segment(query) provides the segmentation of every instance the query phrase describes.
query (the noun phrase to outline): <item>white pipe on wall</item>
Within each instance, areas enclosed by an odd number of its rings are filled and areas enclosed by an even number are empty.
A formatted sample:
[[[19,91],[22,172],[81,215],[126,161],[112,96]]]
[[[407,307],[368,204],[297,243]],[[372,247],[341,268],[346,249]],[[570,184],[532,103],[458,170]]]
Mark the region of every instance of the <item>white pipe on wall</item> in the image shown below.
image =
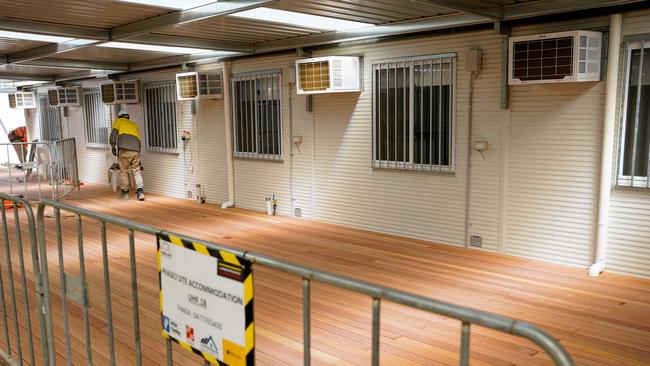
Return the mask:
[[[234,170],[232,137],[232,125],[231,102],[230,71],[230,62],[223,62],[223,72],[224,116],[225,129],[226,149],[227,178],[228,182],[228,200],[222,203],[221,208],[223,209],[233,207],[235,203],[234,180]]]
[[[605,103],[603,127],[601,166],[597,230],[596,235],[595,261],[589,269],[589,276],[597,277],[604,269],[607,255],[607,247],[611,190],[613,163],[614,139],[616,120],[616,101],[618,82],[620,52],[622,19],[621,13],[610,15],[610,24],[608,48],[608,60],[606,78]]]

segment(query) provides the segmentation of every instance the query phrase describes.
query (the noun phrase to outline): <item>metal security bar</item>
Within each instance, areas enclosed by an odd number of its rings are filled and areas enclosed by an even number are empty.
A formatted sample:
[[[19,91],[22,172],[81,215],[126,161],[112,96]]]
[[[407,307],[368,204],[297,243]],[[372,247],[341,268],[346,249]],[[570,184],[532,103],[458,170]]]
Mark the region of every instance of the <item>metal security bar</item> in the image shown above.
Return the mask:
[[[62,137],[62,128],[59,108],[49,105],[47,94],[38,94],[38,99],[37,110],[40,128],[40,136],[42,140],[51,141],[59,139]]]
[[[146,133],[146,147],[148,151],[178,153],[178,141],[180,137],[178,133],[176,114],[176,92],[175,81],[165,81],[163,82],[150,83],[144,85],[144,110]]]
[[[237,74],[232,76],[232,100],[234,156],[240,158],[282,160],[282,123],[281,100],[282,87],[280,70],[263,72]]]
[[[375,61],[372,66],[373,74],[373,159],[372,164],[374,168],[399,169],[429,171],[441,173],[452,173],[454,169],[454,87],[456,58],[452,53],[443,55]]]
[[[43,302],[44,306],[42,324],[47,342],[47,365],[55,365],[55,352],[52,317],[52,298],[61,298],[63,324],[57,323],[57,327],[63,327],[64,337],[57,338],[65,345],[66,360],[71,364],[71,332],[68,303],[74,300],[81,308],[81,322],[82,332],[77,329],[76,335],[83,335],[87,363],[91,364],[95,346],[105,350],[105,345],[97,345],[98,328],[90,326],[90,304],[93,300],[89,291],[85,267],[84,251],[91,250],[84,242],[82,223],[99,221],[99,225],[86,225],[99,229],[101,238],[101,259],[92,261],[94,267],[99,266],[103,275],[103,283],[105,307],[106,337],[98,337],[108,343],[108,360],[111,365],[116,365],[114,305],[107,247],[107,229],[112,228],[111,237],[120,234],[128,239],[128,261],[130,284],[119,283],[123,292],[126,285],[131,294],[130,299],[120,295],[118,305],[124,307],[126,301],[133,312],[132,323],[130,329],[135,348],[129,349],[134,365],[142,364],[143,346],[140,321],[151,317],[141,317],[135,245],[135,234],[148,235],[153,246],[157,234],[170,235],[206,246],[210,250],[224,250],[251,261],[257,266],[262,266],[297,276],[303,280],[303,337],[304,365],[311,365],[311,287],[314,282],[325,284],[367,296],[372,299],[371,362],[373,366],[378,366],[380,362],[380,327],[381,305],[384,300],[458,320],[461,334],[460,351],[460,366],[468,366],[470,361],[470,337],[472,324],[528,339],[543,349],[557,365],[567,366],[574,365],[569,355],[557,341],[536,326],[509,318],[432,299],[279,260],[266,256],[244,251],[165,231],[160,228],[54,201],[44,200],[39,205],[37,215],[38,244]],[[71,255],[70,247],[64,256],[62,219],[64,211],[67,217],[74,217],[77,256]],[[58,290],[51,286],[48,256],[54,254],[58,257],[57,276],[61,285]],[[173,352],[172,341],[168,340],[166,346],[166,365],[173,365]],[[48,247],[48,234],[55,231],[57,247]],[[78,274],[76,279],[64,269],[70,261],[76,262],[71,265]],[[75,297],[70,295],[69,284],[76,286],[78,293]],[[53,211],[54,222],[46,220],[46,211]],[[122,317],[121,332],[127,331]],[[0,198],[12,199],[8,196],[0,194]],[[157,306],[150,311],[158,314]],[[94,295],[102,293],[95,288]],[[158,296],[157,291],[150,296]]]
[[[2,220],[2,239],[0,253],[1,258],[0,263],[0,324],[2,328],[0,339],[0,360],[5,360],[11,365],[39,365],[37,354],[41,354],[44,365],[48,363],[48,355],[47,348],[50,341],[43,326],[46,322],[40,271],[35,222],[31,206],[24,200],[15,196],[0,193],[0,199],[4,200],[0,208],[0,212]],[[31,275],[27,269],[31,263]]]
[[[86,131],[87,146],[105,148],[109,147],[109,139],[111,128],[110,107],[102,102],[101,97],[101,93],[99,88],[93,89],[84,89],[83,94],[83,102],[84,116]]]
[[[625,72],[623,100],[621,118],[621,141],[619,145],[619,163],[616,184],[620,186],[643,188],[650,188],[650,76],[650,37],[625,41]]]

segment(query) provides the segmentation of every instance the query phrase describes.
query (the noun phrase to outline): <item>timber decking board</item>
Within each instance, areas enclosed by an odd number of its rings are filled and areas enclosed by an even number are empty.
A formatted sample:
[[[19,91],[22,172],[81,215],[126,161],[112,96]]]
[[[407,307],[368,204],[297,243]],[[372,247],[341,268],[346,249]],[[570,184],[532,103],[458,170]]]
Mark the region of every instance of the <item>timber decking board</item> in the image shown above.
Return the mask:
[[[588,278],[586,270],[378,233],[289,217],[270,217],[261,213],[238,209],[221,210],[217,205],[200,205],[193,201],[149,195],[146,202],[121,201],[104,186],[83,187],[81,198],[66,202],[214,242],[259,253],[449,302],[489,311],[534,323],[558,338],[579,365],[650,365],[650,280],[607,273],[598,278]],[[370,362],[370,298],[317,283],[312,288],[312,364],[363,365]],[[301,279],[256,265],[255,272],[256,359],[259,365],[302,365]],[[458,365],[459,321],[384,302],[382,306],[381,360],[383,365]],[[115,335],[118,364],[134,364],[128,231],[108,224],[108,248]],[[137,233],[136,238],[136,256],[138,260],[138,287],[144,365],[164,364],[165,345],[160,333],[158,290],[154,237]],[[108,364],[103,276],[99,224],[95,220],[83,219],[84,249],[91,307],[91,326],[94,364]],[[472,327],[471,365],[551,365],[548,357],[529,341],[482,328]],[[54,220],[46,218],[46,230],[52,305],[58,362],[63,365],[65,356]],[[62,219],[65,271],[78,276],[78,251],[74,216]],[[67,302],[73,336],[72,349],[74,364],[85,364],[84,338],[80,306]],[[178,365],[200,364],[194,355],[174,345],[174,359]],[[25,250],[25,266],[33,289],[31,251]],[[37,318],[32,315],[37,354],[41,353]],[[5,251],[0,250],[0,265],[7,295]],[[17,288],[18,312],[23,327],[22,291]],[[34,296],[30,296],[30,307],[35,315]],[[24,243],[28,237],[24,222],[22,227]],[[0,331],[0,346],[4,347],[4,336]],[[7,303],[8,315],[12,316],[11,304]],[[14,267],[19,263],[12,250]],[[9,224],[13,225],[13,215],[9,215]],[[23,338],[23,355],[27,343]],[[15,270],[14,283],[19,279]]]

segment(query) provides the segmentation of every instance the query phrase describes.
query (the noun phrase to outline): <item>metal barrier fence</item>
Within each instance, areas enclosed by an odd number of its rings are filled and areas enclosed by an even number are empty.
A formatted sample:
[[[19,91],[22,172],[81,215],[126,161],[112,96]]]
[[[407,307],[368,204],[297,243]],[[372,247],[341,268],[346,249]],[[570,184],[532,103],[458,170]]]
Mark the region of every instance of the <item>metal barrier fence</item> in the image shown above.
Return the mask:
[[[142,332],[151,330],[141,327],[140,304],[142,288],[138,286],[138,276],[136,254],[136,233],[154,237],[159,234],[172,235],[186,240],[204,245],[210,249],[227,251],[251,261],[257,266],[262,266],[300,277],[302,281],[303,331],[303,345],[304,365],[311,365],[311,289],[313,281],[368,296],[372,299],[371,365],[378,366],[380,361],[380,313],[383,300],[458,320],[461,326],[460,347],[460,366],[469,365],[470,333],[472,324],[528,339],[543,349],[556,365],[567,366],[573,365],[571,358],[561,345],[547,333],[534,325],[490,313],[448,303],[342,276],[309,268],[263,255],[256,254],[165,231],[159,228],[50,200],[44,200],[39,204],[36,220],[38,255],[34,246],[35,234],[31,209],[26,209],[31,241],[31,251],[34,263],[34,274],[38,277],[34,289],[39,307],[43,363],[47,365],[56,365],[55,340],[64,344],[66,364],[71,364],[73,356],[72,343],[76,344],[76,354],[85,349],[84,363],[93,364],[94,347],[106,347],[103,352],[109,364],[116,365],[116,313],[113,309],[118,306],[132,309],[129,339],[133,339],[132,364],[142,365],[143,341]],[[128,238],[128,272],[129,283],[115,283],[123,292],[130,291],[128,299],[122,296],[114,302],[112,297],[117,297],[111,286],[109,263],[116,265],[108,256],[107,227],[119,227]],[[103,296],[106,338],[91,337],[91,299],[88,283],[89,275],[98,280],[103,279],[103,292],[95,289],[94,294]],[[85,225],[99,231],[102,248],[85,247],[83,225],[89,220],[100,222],[98,226]],[[64,237],[76,237],[77,262],[73,267],[79,274],[79,278],[74,278],[66,268],[71,252],[64,252]],[[77,307],[76,316],[82,319],[75,324],[83,328],[83,340],[71,336],[70,323],[71,306]],[[47,256],[51,252],[57,253],[58,294],[55,287],[56,277],[50,279]],[[63,328],[63,339],[54,336],[54,323],[53,298],[61,298],[61,309],[56,311],[62,318],[56,320],[58,329]],[[172,341],[166,340],[166,365],[174,365]],[[62,212],[75,220],[75,228],[62,227]],[[87,268],[84,254],[92,250],[96,258],[91,268]],[[34,351],[30,348],[29,355],[21,355],[18,348],[17,358],[34,363]],[[54,232],[56,239],[56,248],[47,248],[47,234]],[[23,201],[1,193],[0,198],[11,200],[20,206]],[[52,211],[53,222],[46,220],[46,209]],[[5,225],[4,247],[6,251],[9,241]],[[17,353],[7,349],[2,351],[10,355]],[[125,330],[121,325],[117,327],[123,335]],[[20,267],[24,284],[24,267]],[[105,341],[104,345],[98,345],[98,340]],[[112,238],[119,232],[111,231]],[[117,313],[122,321],[123,314]],[[100,304],[95,300],[94,307]],[[157,306],[152,312],[158,312]]]
[[[46,322],[45,317],[47,307],[43,306],[43,296],[40,271],[35,221],[31,206],[25,200],[15,196],[0,193],[0,198],[11,203],[0,205],[0,210],[2,221],[2,247],[0,255],[4,257],[0,262],[0,305],[4,344],[0,349],[0,359],[4,359],[12,365],[27,363],[35,366],[37,352],[43,353],[43,364],[47,364],[46,352],[48,339],[43,326]],[[8,221],[8,212],[13,212],[13,231]],[[32,273],[28,276],[29,261],[32,266]],[[35,327],[40,329],[40,335],[36,337]],[[38,322],[34,325],[32,317],[38,318]],[[27,222],[27,228],[20,225]],[[36,341],[40,339],[40,348]]]
[[[19,195],[27,201],[40,201],[47,195],[44,191],[49,190],[51,198],[55,200],[63,198],[80,187],[76,151],[76,144],[74,138],[52,141],[40,141],[13,143],[2,143],[7,160],[2,164],[6,169],[6,177],[8,181],[8,192],[13,195]],[[14,150],[18,161],[12,160]]]

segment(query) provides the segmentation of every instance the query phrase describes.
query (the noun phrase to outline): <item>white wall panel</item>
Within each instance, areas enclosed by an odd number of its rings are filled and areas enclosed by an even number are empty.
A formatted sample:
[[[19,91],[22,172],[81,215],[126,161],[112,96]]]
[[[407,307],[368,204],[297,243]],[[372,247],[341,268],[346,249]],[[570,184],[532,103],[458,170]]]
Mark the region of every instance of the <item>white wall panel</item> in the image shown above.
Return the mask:
[[[511,119],[507,214],[508,231],[506,253],[583,266],[588,265],[592,259],[596,216],[604,84],[599,82],[518,86],[511,89]]]
[[[195,174],[195,181],[201,184],[208,203],[220,203],[228,200],[228,182],[226,152],[226,142],[224,108],[224,99],[216,99],[214,100],[201,100],[197,102],[197,112],[194,124],[194,133],[190,144],[194,155],[192,156],[193,162],[196,161]]]

